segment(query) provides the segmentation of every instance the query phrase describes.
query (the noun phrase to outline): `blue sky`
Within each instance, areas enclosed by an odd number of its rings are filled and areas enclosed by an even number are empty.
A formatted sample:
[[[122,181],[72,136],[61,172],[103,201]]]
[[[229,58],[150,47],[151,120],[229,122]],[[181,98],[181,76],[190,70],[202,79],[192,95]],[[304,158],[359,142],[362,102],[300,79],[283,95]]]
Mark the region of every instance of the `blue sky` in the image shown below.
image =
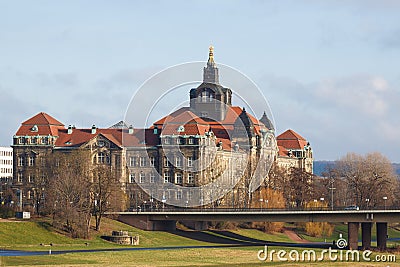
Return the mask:
[[[130,99],[142,83],[153,74],[167,67],[185,62],[206,60],[210,43],[214,45],[216,61],[236,68],[251,78],[259,87],[268,100],[274,115],[278,133],[290,128],[307,138],[313,147],[315,158],[321,160],[335,160],[349,152],[363,153],[379,151],[395,162],[400,162],[400,106],[400,1],[393,0],[335,1],[283,1],[0,1],[0,104],[1,118],[0,145],[10,145],[14,134],[21,122],[41,111],[48,113],[66,124],[74,124],[80,127],[89,127],[94,124],[105,128],[122,119]],[[225,81],[221,72],[220,82]]]

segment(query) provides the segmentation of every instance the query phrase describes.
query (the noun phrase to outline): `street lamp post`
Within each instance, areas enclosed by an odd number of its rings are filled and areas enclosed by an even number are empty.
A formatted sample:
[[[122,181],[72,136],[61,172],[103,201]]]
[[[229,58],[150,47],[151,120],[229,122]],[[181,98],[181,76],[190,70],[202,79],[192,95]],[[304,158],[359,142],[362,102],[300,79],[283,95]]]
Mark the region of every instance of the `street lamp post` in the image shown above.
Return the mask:
[[[321,210],[324,209],[324,202],[325,198],[324,197],[320,197],[320,201],[321,203],[320,208]]]
[[[165,192],[163,192],[162,201],[162,208],[164,212],[165,206],[166,201]]]
[[[152,196],[150,199],[150,211],[153,211],[153,201],[154,201]]]
[[[370,199],[369,198],[365,198],[367,199],[365,200],[366,202],[366,206],[368,210],[369,207],[369,203]]]
[[[384,208],[386,211],[386,202],[388,198],[385,196],[383,197],[384,203]]]
[[[260,205],[260,209],[262,212],[263,206],[263,201],[265,201],[261,198],[259,199]]]
[[[334,186],[334,182],[335,182],[333,178],[331,178],[329,184],[330,182],[330,188],[327,189],[331,190],[331,210],[334,210],[334,190],[336,190],[336,188]]]

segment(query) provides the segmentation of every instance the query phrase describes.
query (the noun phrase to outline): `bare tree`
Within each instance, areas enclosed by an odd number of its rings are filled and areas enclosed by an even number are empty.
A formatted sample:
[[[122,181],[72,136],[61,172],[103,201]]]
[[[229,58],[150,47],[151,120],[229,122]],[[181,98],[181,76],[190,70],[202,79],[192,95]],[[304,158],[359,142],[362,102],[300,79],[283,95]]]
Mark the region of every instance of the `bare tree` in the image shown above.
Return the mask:
[[[304,170],[300,168],[291,168],[290,171],[288,184],[287,184],[289,191],[288,199],[289,199],[291,203],[295,204],[296,207],[304,207],[307,202],[312,198],[312,194],[313,190],[312,189],[313,183],[312,174],[308,173]]]
[[[348,154],[336,162],[334,169],[336,179],[340,179],[344,181],[347,193],[346,199],[348,204],[357,205],[364,208],[391,205],[395,200],[395,191],[398,186],[398,180],[396,179],[396,175],[390,161],[380,153],[376,152],[374,153],[370,153],[364,156],[353,153]]]
[[[94,206],[93,207],[93,214],[95,218],[95,227],[98,232],[100,230],[100,226],[101,220],[105,212],[113,210],[120,210],[124,205],[124,195],[117,177],[115,175],[110,166],[106,165],[97,165],[93,170],[92,186],[91,187]]]
[[[292,167],[288,170],[278,166],[276,163],[274,163],[269,173],[269,179],[268,183],[270,188],[280,191],[283,195],[286,200],[286,206],[289,207],[293,206],[298,207],[303,207],[306,202],[312,198],[313,186],[313,178],[312,174],[306,172],[301,168]]]
[[[48,171],[49,183],[47,193],[48,200],[46,202],[53,215],[53,225],[68,231],[73,237],[79,237],[88,238],[92,206],[91,195],[90,168],[89,164],[90,160],[88,151],[80,150],[67,153],[55,153],[50,157],[48,157]]]

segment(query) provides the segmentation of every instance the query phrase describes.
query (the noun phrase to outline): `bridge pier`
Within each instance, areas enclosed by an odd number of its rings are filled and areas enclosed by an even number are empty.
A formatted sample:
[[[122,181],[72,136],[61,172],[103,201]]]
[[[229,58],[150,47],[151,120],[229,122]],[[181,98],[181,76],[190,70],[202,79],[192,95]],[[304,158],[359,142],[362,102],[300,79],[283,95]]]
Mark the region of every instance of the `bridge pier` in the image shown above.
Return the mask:
[[[367,250],[371,249],[371,239],[372,223],[368,222],[363,222],[362,224],[361,222],[362,238],[362,248],[363,250]]]
[[[150,220],[149,216],[148,215],[136,214],[131,215],[133,216],[129,216],[119,215],[118,220],[127,224],[143,230],[158,231],[175,231],[176,229],[176,220]]]
[[[175,231],[176,229],[176,221],[172,221],[168,220],[166,221],[151,221],[152,226],[152,230],[157,231]]]
[[[357,250],[358,248],[358,235],[359,223],[357,222],[348,222],[348,246],[350,250]]]
[[[387,222],[378,222],[376,223],[377,229],[377,246],[380,251],[386,250],[387,246]]]

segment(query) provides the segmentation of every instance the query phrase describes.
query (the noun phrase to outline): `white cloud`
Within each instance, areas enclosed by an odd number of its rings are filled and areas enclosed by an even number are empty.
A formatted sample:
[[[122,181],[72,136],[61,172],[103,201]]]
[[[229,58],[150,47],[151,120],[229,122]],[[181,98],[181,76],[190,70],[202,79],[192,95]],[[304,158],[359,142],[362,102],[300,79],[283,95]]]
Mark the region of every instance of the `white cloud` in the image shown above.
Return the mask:
[[[270,92],[267,96],[271,104],[277,124],[278,134],[288,128],[292,128],[311,142],[317,159],[336,159],[348,152],[365,153],[372,151],[380,151],[394,161],[400,162],[398,154],[392,147],[400,147],[400,121],[397,116],[400,112],[400,91],[382,76],[365,74],[336,78],[331,78],[312,84],[303,84],[290,78],[268,76],[264,77],[263,84],[268,84],[266,92]]]
[[[377,117],[386,115],[390,101],[387,100],[388,82],[383,78],[378,76],[364,75],[357,75],[348,77],[324,80],[318,84],[315,93],[316,100],[323,101],[328,104],[333,104],[345,109],[360,113],[362,115]]]

